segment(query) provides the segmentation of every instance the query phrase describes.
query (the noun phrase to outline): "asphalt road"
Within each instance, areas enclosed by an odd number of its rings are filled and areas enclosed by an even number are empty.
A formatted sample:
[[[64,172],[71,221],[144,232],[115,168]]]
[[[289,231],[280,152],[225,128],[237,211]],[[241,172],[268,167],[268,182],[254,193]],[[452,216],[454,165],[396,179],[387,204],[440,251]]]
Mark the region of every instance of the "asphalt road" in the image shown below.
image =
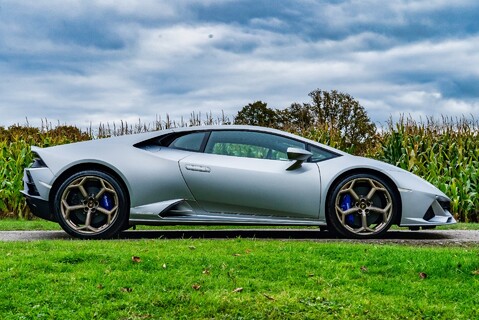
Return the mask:
[[[479,245],[479,231],[453,230],[402,231],[389,231],[384,238],[367,240],[357,240],[339,239],[326,232],[309,229],[236,229],[232,230],[197,230],[127,231],[120,234],[119,239],[186,239],[190,238],[203,239],[227,239],[240,237],[245,238],[288,240],[295,240],[325,242],[337,241],[348,242],[356,241],[381,244],[386,243],[412,244],[425,245]],[[0,241],[28,241],[61,239],[70,240],[75,239],[62,231],[2,231],[0,234]]]

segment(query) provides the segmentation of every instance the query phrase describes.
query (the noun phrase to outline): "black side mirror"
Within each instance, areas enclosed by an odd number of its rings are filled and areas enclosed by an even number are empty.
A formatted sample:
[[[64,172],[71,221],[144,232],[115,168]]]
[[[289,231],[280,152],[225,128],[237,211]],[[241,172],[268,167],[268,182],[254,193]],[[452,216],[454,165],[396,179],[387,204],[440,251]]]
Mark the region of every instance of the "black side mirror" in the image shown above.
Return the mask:
[[[302,149],[289,147],[287,150],[287,155],[289,160],[294,161],[295,161],[292,165],[287,168],[287,170],[294,170],[300,168],[303,162],[309,159],[312,155],[312,153],[306,150]]]

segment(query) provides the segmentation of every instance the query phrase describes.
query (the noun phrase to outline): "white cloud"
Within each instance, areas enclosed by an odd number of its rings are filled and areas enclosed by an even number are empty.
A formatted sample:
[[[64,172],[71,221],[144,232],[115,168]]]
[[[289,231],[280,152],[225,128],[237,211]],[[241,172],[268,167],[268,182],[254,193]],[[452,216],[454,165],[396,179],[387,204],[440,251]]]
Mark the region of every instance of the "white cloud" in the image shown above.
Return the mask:
[[[442,113],[454,114],[479,113],[478,96],[461,96],[461,81],[477,81],[479,77],[479,35],[474,35],[405,41],[371,29],[348,33],[340,37],[315,37],[307,35],[300,29],[296,32],[282,32],[281,28],[292,22],[265,12],[262,17],[247,19],[243,24],[195,20],[190,2],[124,1],[73,1],[68,3],[52,0],[42,3],[20,2],[19,7],[28,9],[21,24],[13,17],[0,20],[0,46],[2,80],[0,84],[0,126],[22,121],[27,116],[33,124],[35,119],[46,118],[82,125],[123,119],[130,122],[140,118],[150,122],[158,115],[169,114],[173,117],[188,116],[193,111],[234,114],[243,106],[256,100],[266,101],[271,107],[284,108],[295,102],[307,102],[309,92],[317,88],[327,90],[338,89],[357,98],[374,121],[385,121],[391,114],[410,113],[419,116]],[[307,9],[321,15],[327,23],[343,30],[354,23],[373,24],[376,18],[391,25],[409,23],[402,18],[408,11],[421,12],[449,6],[445,1],[434,1],[435,7],[421,6],[411,1],[393,1],[378,7],[378,1],[326,4],[320,9],[312,1]],[[97,12],[125,46],[113,49],[91,46],[50,37],[46,25],[38,30],[33,29],[40,23],[34,19],[47,20],[43,14],[56,21],[81,17],[79,24],[90,12]],[[444,80],[460,83],[447,94],[442,91]],[[297,5],[296,9],[305,16],[305,24],[317,17]],[[195,4],[214,7],[215,1]],[[387,17],[381,16],[388,11],[394,18]],[[13,3],[7,2],[6,11]],[[108,20],[110,13],[117,16]]]

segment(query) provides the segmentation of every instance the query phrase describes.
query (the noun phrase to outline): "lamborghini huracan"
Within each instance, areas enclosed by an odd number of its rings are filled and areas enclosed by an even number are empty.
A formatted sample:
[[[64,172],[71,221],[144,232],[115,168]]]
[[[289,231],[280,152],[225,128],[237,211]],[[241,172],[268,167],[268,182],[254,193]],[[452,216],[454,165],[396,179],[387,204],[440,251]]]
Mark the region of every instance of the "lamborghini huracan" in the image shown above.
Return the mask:
[[[375,160],[355,156],[298,136],[281,131],[262,127],[229,125],[180,128],[95,140],[45,148],[32,147],[34,162],[24,171],[24,195],[31,210],[36,216],[59,223],[66,232],[75,237],[87,239],[110,238],[135,225],[275,225],[318,226],[342,237],[367,238],[382,236],[393,225],[414,228],[429,228],[456,222],[450,212],[450,199],[438,189],[424,180],[400,168]]]

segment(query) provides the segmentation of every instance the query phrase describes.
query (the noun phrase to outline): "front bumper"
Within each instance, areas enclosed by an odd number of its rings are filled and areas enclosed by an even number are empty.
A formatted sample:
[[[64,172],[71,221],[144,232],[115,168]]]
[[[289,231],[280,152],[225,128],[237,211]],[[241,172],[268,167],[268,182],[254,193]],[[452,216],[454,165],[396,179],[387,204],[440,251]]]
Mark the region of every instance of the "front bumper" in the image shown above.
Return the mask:
[[[403,227],[422,227],[455,224],[456,221],[450,211],[450,200],[443,196],[424,192],[400,189],[400,192],[403,204],[401,221],[399,225]]]

